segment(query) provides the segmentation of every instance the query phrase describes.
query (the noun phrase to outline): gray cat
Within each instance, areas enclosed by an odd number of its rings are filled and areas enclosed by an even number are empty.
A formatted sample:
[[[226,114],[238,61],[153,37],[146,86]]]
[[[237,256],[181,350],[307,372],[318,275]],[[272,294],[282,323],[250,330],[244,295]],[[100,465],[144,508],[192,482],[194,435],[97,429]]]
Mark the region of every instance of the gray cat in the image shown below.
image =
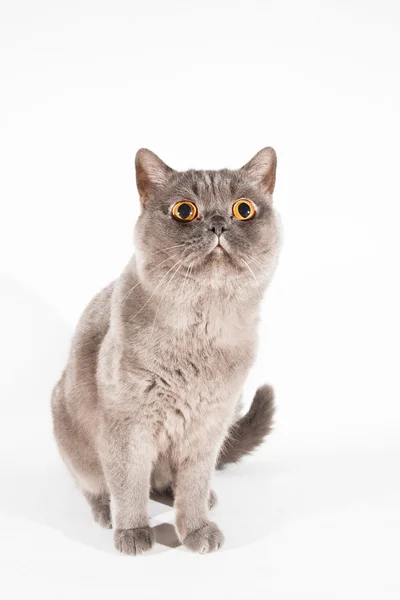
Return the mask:
[[[213,469],[238,460],[258,446],[270,429],[274,408],[273,391],[268,385],[259,388],[247,415],[239,417],[241,391],[255,354],[260,300],[275,268],[279,249],[279,225],[272,203],[277,158],[272,148],[265,148],[240,170],[175,172],[150,151],[142,148],[136,155],[136,175],[142,210],[135,229],[136,253],[117,281],[102,290],[86,308],[76,330],[67,366],[52,394],[53,425],[61,455],[92,508],[94,519],[104,527],[114,527],[115,547],[123,553],[135,555],[150,549],[155,541],[146,510],[151,489],[173,494],[177,529],[181,542],[192,551],[204,553],[219,549],[225,539],[216,524],[208,520],[208,511],[217,500],[209,486]]]

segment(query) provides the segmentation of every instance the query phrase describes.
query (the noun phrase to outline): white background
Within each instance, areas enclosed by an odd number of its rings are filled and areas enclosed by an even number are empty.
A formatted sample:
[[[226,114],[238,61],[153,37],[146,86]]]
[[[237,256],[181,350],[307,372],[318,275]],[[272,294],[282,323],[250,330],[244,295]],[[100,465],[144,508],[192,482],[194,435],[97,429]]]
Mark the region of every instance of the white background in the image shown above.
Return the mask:
[[[400,23],[398,1],[268,0],[179,2],[2,0],[0,7],[0,319],[0,589],[2,598],[230,598],[309,599],[399,598],[400,471],[399,344],[399,105]],[[278,271],[264,303],[259,356],[245,391],[249,402],[257,386],[267,380],[276,387],[278,409],[274,434],[255,456],[217,476],[214,485],[221,501],[214,516],[225,532],[226,544],[220,553],[204,557],[160,545],[142,558],[121,557],[113,550],[112,533],[98,528],[61,462],[52,439],[49,406],[50,391],[63,366],[74,326],[89,298],[120,272],[132,253],[132,229],[139,210],[132,166],[136,149],[146,145],[176,169],[239,167],[266,144],[276,147],[279,163],[275,202],[284,223],[285,241]],[[154,524],[173,520],[172,511],[151,503]]]

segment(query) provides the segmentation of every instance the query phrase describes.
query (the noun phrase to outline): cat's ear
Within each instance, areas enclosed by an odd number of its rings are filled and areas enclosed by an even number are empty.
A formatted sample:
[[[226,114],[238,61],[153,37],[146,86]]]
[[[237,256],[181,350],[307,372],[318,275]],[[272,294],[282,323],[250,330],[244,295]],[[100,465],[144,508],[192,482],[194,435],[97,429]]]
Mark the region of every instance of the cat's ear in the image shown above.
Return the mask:
[[[277,157],[274,149],[270,147],[266,147],[261,150],[245,165],[240,169],[247,174],[247,176],[256,182],[262,184],[267,194],[272,194],[274,190],[276,175]]]
[[[137,186],[142,204],[145,205],[152,196],[155,190],[165,185],[174,171],[168,166],[155,154],[147,149],[143,148],[137,151],[135,161]]]

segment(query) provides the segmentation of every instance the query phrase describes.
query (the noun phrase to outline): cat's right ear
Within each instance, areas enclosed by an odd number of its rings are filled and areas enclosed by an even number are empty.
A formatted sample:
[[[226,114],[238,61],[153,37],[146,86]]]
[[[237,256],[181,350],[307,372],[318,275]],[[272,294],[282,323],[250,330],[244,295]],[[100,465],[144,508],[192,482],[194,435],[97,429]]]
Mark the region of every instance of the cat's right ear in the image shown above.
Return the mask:
[[[137,152],[135,160],[137,186],[141,202],[144,207],[148,201],[149,201],[156,190],[166,184],[174,171],[168,166],[155,154],[146,148],[142,148]]]

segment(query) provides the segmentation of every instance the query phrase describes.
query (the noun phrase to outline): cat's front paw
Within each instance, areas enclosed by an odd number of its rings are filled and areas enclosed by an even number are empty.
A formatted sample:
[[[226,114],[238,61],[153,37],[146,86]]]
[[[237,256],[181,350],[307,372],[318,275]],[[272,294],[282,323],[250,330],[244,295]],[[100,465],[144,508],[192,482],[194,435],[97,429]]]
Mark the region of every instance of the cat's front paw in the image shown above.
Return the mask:
[[[121,553],[129,555],[138,555],[151,549],[155,540],[155,536],[153,530],[149,527],[140,527],[142,528],[128,529],[119,529],[115,530],[114,539],[116,549],[120,551]]]
[[[183,544],[191,551],[203,554],[218,550],[224,544],[224,536],[216,524],[212,522],[209,522],[201,528],[191,532],[183,539]]]

